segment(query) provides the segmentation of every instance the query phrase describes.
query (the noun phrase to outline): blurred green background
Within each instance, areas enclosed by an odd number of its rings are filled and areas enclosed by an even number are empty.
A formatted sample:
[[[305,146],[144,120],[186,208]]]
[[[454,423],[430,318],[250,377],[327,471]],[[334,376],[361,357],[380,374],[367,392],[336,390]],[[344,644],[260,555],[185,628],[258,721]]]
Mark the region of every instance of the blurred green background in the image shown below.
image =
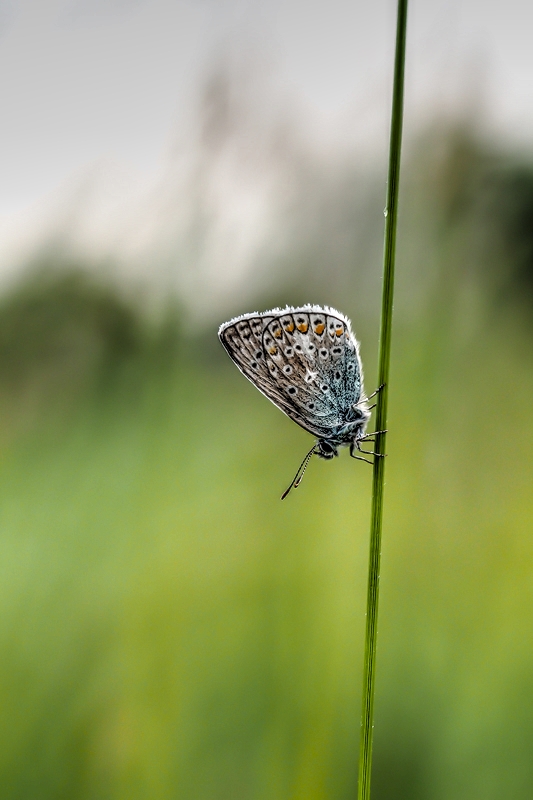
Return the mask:
[[[0,306],[1,570],[0,657],[0,798],[12,800],[349,800],[356,790],[371,470],[344,455],[333,463],[314,460],[299,491],[278,502],[311,440],[240,376],[217,342],[217,325],[233,314],[284,303],[330,303],[350,315],[361,343],[368,391],[375,388],[385,165],[363,178],[345,161],[334,174],[311,164],[299,172],[287,217],[292,233],[244,298],[238,296],[207,313],[185,306],[176,294],[156,303],[145,302],[132,280],[113,280],[111,265],[77,258],[59,241],[36,253],[18,279],[5,287]],[[374,799],[379,800],[524,800],[533,796],[532,459],[533,159],[482,140],[472,124],[441,119],[408,143],[404,160],[392,366],[375,730]]]

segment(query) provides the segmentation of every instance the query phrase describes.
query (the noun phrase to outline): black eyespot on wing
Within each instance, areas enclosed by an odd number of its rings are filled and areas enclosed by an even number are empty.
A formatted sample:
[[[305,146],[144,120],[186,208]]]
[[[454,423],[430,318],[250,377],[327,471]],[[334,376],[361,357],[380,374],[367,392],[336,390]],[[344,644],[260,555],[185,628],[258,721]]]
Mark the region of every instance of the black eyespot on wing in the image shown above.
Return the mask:
[[[285,330],[291,334],[294,329],[294,323],[291,316],[289,315],[282,318],[281,322]]]
[[[326,328],[325,319],[322,317],[315,317],[312,323],[312,327],[314,334],[320,338],[322,338],[324,334]]]
[[[342,348],[341,348],[337,346],[337,347],[332,348],[332,352],[336,355],[340,355],[342,352]]]
[[[289,388],[288,386],[287,392],[291,395],[296,395],[297,391],[297,390],[294,386],[290,386]]]
[[[341,373],[338,371],[336,371],[335,373],[335,377],[338,381],[341,377]]]

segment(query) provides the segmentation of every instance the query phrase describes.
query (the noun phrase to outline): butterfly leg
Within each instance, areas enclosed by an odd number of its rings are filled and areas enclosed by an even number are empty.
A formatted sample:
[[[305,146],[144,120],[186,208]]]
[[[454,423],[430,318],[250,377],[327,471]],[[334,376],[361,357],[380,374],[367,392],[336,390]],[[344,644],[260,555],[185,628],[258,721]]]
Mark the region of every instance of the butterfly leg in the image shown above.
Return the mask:
[[[372,437],[374,437],[379,434],[383,434],[389,431],[386,428],[385,430],[375,431],[365,435],[361,437],[358,441],[372,441]]]
[[[350,455],[355,458],[359,458],[354,455],[354,449],[357,449],[357,451],[366,455],[371,455],[377,458],[385,457],[385,454],[377,453],[373,451],[365,451],[360,447],[360,443],[361,439],[359,439],[355,442],[350,445]],[[362,460],[367,460],[363,458]],[[373,463],[372,461],[368,463]]]
[[[360,460],[371,465],[373,465],[373,462],[363,457],[359,456],[355,456],[352,452],[351,457],[357,460]]]
[[[365,402],[377,395],[384,388],[386,384],[384,383],[383,383],[370,395],[360,402]]]
[[[355,459],[363,461],[368,464],[373,465],[373,462],[363,457],[355,455],[354,450],[356,445],[352,442],[350,445],[350,456]],[[372,455],[372,452],[368,454]]]

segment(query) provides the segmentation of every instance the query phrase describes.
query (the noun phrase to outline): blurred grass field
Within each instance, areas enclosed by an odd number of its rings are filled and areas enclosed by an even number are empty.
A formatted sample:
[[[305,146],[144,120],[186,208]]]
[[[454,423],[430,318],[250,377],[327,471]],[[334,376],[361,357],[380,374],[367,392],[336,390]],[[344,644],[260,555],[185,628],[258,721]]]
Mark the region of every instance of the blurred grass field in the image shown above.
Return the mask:
[[[371,470],[344,454],[332,464],[314,459],[299,490],[278,501],[311,440],[245,381],[217,345],[215,323],[199,337],[186,335],[187,321],[155,334],[130,305],[111,290],[74,278],[40,282],[37,277],[4,301],[0,324],[1,481],[0,682],[1,705],[0,798],[8,800],[346,800],[355,796],[365,602]],[[465,237],[462,222],[445,239],[456,243],[433,275],[431,288],[413,312],[411,245],[404,237],[400,266],[391,385],[375,733],[374,800],[527,800],[533,793],[533,542],[531,537],[533,513],[533,359],[526,291],[507,299],[479,288],[479,276],[452,271],[458,254],[470,263],[472,237]],[[376,322],[355,318],[370,391],[375,384]]]

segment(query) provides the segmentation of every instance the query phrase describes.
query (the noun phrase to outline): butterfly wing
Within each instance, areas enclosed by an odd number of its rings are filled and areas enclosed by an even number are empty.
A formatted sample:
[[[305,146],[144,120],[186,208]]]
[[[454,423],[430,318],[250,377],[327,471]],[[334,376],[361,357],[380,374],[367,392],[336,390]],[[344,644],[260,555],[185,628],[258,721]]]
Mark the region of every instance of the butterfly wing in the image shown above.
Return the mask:
[[[340,425],[344,424],[349,421],[350,413],[354,405],[360,402],[363,391],[363,375],[358,343],[351,329],[350,321],[339,312],[328,308],[324,318],[325,329],[321,335],[321,340],[317,350],[318,371],[323,382],[322,391],[327,386],[329,402],[335,407]],[[318,315],[311,316],[314,333],[321,328]]]
[[[266,351],[264,345],[264,333],[269,323],[275,319],[277,311],[264,314],[246,314],[222,325],[219,331],[219,338],[229,355],[240,370],[261,392],[294,421],[309,432],[317,436],[326,435],[328,429],[323,426],[316,427],[309,423],[287,391],[288,383],[279,380],[279,373],[270,355]]]
[[[317,437],[326,438],[348,421],[350,408],[360,400],[362,389],[362,373],[357,342],[351,331],[349,320],[333,309],[310,306],[269,311],[262,314],[246,314],[222,325],[218,333],[222,344],[243,374],[266,396],[300,426]]]

